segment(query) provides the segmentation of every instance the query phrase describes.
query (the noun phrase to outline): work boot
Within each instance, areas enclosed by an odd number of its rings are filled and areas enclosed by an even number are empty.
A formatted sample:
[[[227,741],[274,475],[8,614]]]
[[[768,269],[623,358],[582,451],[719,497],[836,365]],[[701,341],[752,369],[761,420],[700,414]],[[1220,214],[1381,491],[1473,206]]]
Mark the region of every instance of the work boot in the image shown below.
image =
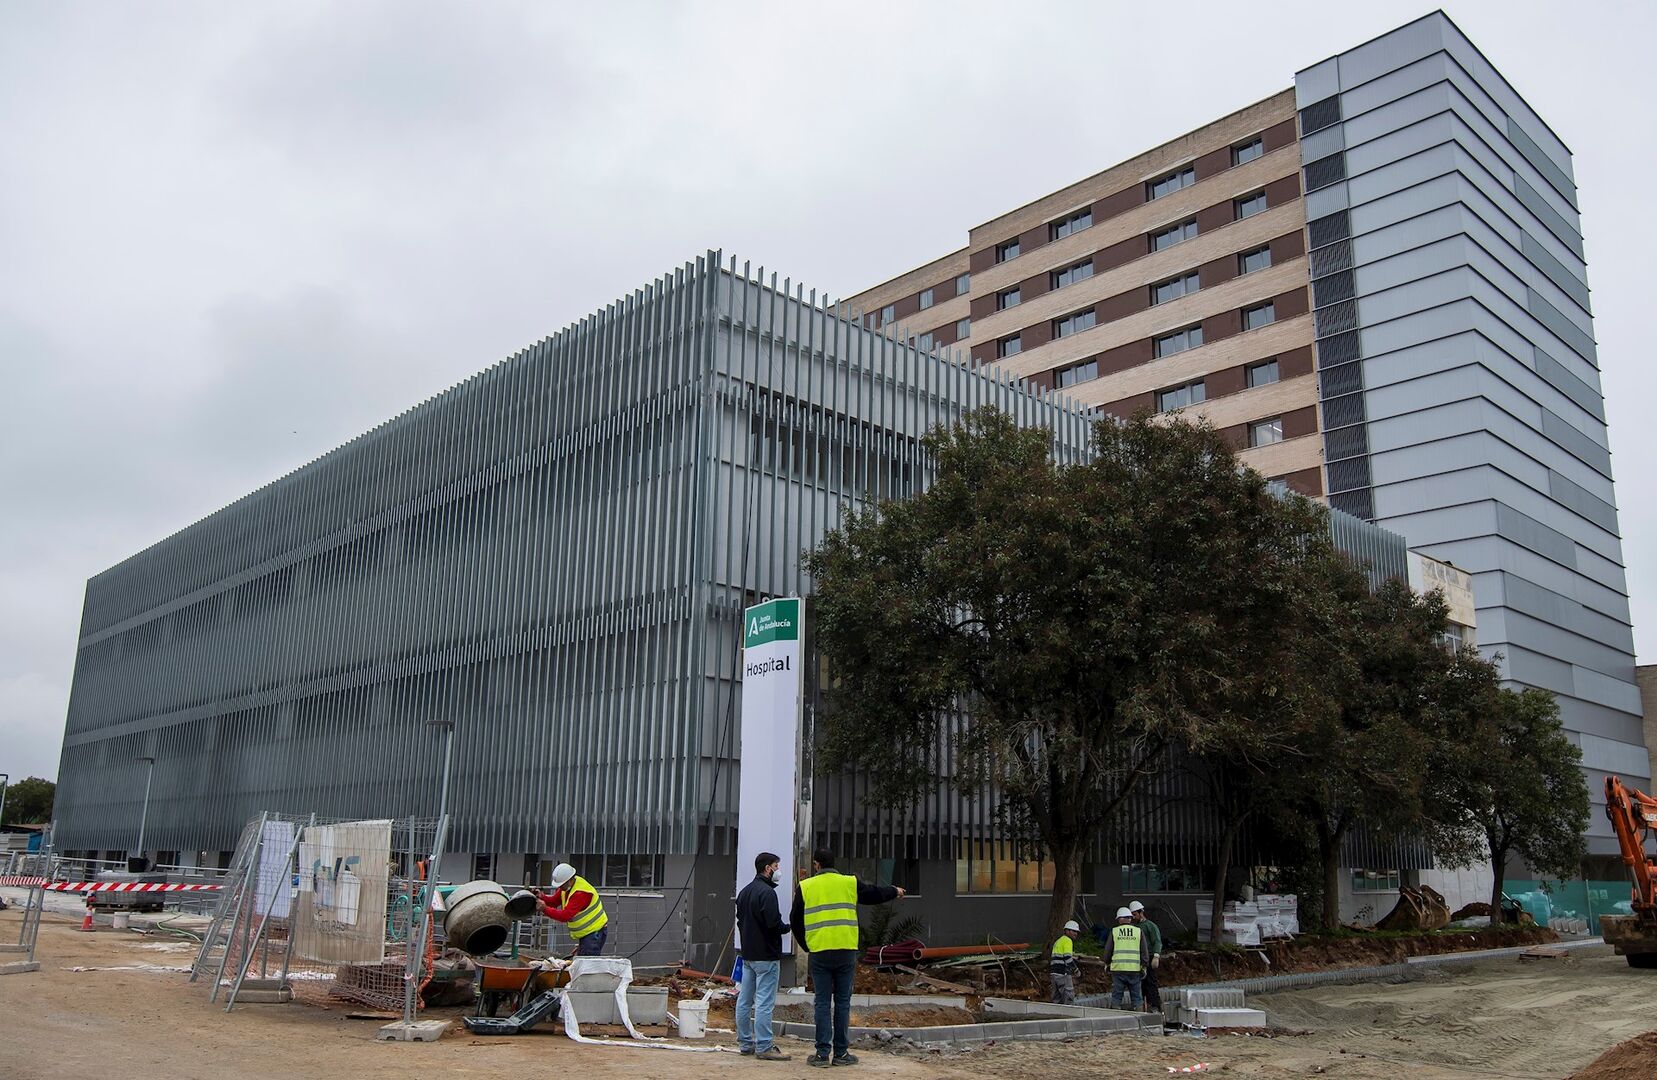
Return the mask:
[[[843,1054],[838,1055],[833,1058],[832,1064],[836,1066],[848,1066],[857,1064],[859,1059],[853,1054],[848,1052]]]
[[[759,1052],[755,1055],[756,1060],[767,1061],[786,1061],[791,1059],[791,1055],[785,1053],[774,1045],[764,1050]]]
[[[747,1046],[739,1048],[739,1054],[745,1056],[754,1056],[756,1052],[753,1046]]]
[[[833,1063],[830,1058],[818,1054],[814,1054],[806,1059],[807,1065],[813,1067],[830,1067]]]

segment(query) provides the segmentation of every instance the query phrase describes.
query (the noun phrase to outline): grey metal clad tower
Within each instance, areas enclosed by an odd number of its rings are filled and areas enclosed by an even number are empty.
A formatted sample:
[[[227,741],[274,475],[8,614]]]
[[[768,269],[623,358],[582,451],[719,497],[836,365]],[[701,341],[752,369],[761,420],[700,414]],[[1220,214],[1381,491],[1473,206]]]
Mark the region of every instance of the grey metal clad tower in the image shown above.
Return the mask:
[[[1502,653],[1508,678],[1557,693],[1565,724],[1582,747],[1591,794],[1599,802],[1606,771],[1648,780],[1624,571],[1571,152],[1442,11],[1434,13],[1296,74],[1328,494],[1331,504],[1404,534],[1411,546],[1473,573],[1480,646]],[[1602,813],[1593,815],[1589,833],[1595,854],[1617,850]]]

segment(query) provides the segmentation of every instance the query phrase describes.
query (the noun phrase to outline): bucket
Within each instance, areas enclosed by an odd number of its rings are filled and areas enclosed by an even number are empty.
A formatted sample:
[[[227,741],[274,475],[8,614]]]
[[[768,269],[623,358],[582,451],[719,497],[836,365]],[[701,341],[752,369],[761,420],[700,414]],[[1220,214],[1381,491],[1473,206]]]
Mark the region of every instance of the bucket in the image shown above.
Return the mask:
[[[678,1007],[679,1033],[682,1038],[693,1039],[705,1038],[708,1003],[704,1000],[681,999]]]
[[[129,928],[130,920],[130,913],[127,911],[118,911],[113,913],[112,920],[113,928],[117,930],[125,930]]]

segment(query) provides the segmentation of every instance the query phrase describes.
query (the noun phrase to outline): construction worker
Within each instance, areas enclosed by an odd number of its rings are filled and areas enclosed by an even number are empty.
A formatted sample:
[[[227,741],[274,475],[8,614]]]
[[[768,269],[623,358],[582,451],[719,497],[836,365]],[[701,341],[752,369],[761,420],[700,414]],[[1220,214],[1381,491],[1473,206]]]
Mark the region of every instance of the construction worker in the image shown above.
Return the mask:
[[[1049,966],[1052,989],[1052,1002],[1066,1005],[1075,1004],[1075,977],[1079,971],[1079,964],[1074,951],[1074,943],[1081,930],[1078,921],[1067,921],[1059,938],[1055,941],[1051,950]]]
[[[816,1053],[807,1059],[808,1066],[821,1067],[857,1064],[858,1058],[849,1052],[849,1024],[850,1002],[859,946],[857,906],[881,904],[906,895],[903,888],[868,883],[834,870],[835,856],[825,848],[813,853],[813,876],[802,879],[796,887],[788,923],[797,942],[809,952],[809,971],[814,991]]]
[[[1130,1001],[1132,1011],[1138,1011],[1143,1007],[1142,990],[1142,978],[1149,965],[1149,939],[1133,921],[1133,915],[1128,907],[1120,907],[1116,914],[1116,924],[1112,929],[1108,939],[1106,958],[1112,981],[1110,997],[1112,1009],[1121,1009],[1124,996]]]
[[[601,954],[607,937],[607,916],[596,889],[576,872],[569,863],[560,863],[552,870],[551,881],[554,890],[551,894],[537,892],[545,914],[552,919],[565,924],[576,946],[574,952],[575,956],[596,956]]]
[[[1136,900],[1129,903],[1129,909],[1132,913],[1134,922],[1149,939],[1150,960],[1142,981],[1142,991],[1146,1010],[1158,1014],[1162,1009],[1157,973],[1162,949],[1162,938],[1159,926],[1147,917],[1143,904]]]

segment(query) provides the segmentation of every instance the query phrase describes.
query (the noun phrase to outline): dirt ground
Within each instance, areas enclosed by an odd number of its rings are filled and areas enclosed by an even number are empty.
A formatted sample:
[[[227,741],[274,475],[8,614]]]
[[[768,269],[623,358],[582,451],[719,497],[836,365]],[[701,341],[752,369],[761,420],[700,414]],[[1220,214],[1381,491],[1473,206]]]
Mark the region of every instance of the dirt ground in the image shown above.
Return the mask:
[[[1432,970],[1408,984],[1321,988],[1252,998],[1279,1029],[1305,1030],[1305,1035],[1275,1037],[1116,1036],[1071,1042],[1003,1044],[963,1053],[862,1051],[862,1073],[898,1078],[1040,1075],[1045,1080],[1073,1077],[1167,1077],[1169,1070],[1207,1061],[1215,1071],[1262,1077],[1324,1075],[1363,1080],[1396,1080],[1402,1067],[1422,1078],[1489,1076],[1560,1079],[1582,1069],[1616,1043],[1657,1027],[1657,973],[1631,969],[1607,949],[1593,948],[1556,960],[1492,960]],[[72,1072],[101,1075],[117,1070],[127,1080],[331,1080],[416,1075],[484,1075],[571,1068],[598,1078],[645,1075],[673,1080],[725,1077],[732,1068],[806,1075],[807,1044],[784,1041],[794,1060],[777,1066],[749,1062],[730,1054],[580,1046],[551,1031],[514,1038],[479,1039],[460,1032],[436,1044],[375,1043],[378,1023],[307,1005],[240,1006],[228,1016],[174,968],[188,967],[194,952],[130,932],[77,933],[70,917],[52,914],[42,927],[38,973],[0,976],[0,1080],[47,1080]],[[0,941],[15,939],[17,915],[0,913]],[[732,1036],[716,1033],[700,1046],[730,1045]]]

